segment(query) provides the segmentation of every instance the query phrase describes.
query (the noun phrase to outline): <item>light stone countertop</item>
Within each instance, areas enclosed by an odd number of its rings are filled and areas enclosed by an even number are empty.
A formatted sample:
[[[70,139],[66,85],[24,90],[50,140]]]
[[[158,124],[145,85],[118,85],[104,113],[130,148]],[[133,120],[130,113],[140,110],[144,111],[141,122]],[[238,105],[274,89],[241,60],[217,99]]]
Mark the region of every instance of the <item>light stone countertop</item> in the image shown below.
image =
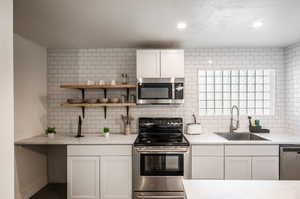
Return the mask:
[[[184,190],[185,188],[186,199],[300,199],[300,181],[280,181],[244,180],[183,180]]]
[[[284,133],[280,134],[276,133],[267,133],[255,134],[257,135],[264,138],[269,139],[266,141],[230,141],[214,133],[203,133],[205,134],[197,135],[185,135],[188,140],[189,140],[190,144],[300,144],[300,135]]]
[[[54,139],[49,138],[45,135],[41,135],[25,139],[19,140],[14,143],[17,145],[81,145],[85,144],[90,145],[95,145],[99,144],[106,145],[112,144],[129,145],[133,144],[138,134],[133,134],[128,136],[121,134],[110,134],[109,138],[106,138],[101,135],[92,134],[86,135],[82,138],[74,138],[76,137],[61,134],[57,134]],[[213,133],[205,133],[200,135],[185,135],[188,140],[192,145],[199,144],[300,144],[300,135],[290,134],[286,133],[278,134],[256,134],[262,137],[269,139],[268,141],[229,141],[224,138]]]
[[[108,138],[106,138],[102,135],[97,135],[93,134],[89,135],[85,135],[85,137],[80,138],[76,138],[73,136],[67,136],[59,134],[58,134],[53,138],[49,138],[45,135],[41,135],[33,137],[27,139],[23,139],[15,142],[16,145],[132,145],[134,142],[138,134],[134,134],[127,136],[123,134],[110,134]]]

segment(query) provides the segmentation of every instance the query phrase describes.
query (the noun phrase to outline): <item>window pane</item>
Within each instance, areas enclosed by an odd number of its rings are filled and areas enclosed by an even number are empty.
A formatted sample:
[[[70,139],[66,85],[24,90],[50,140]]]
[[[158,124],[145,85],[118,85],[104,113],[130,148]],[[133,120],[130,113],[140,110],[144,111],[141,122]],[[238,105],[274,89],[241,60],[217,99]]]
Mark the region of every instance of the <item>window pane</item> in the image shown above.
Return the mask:
[[[199,84],[201,84],[205,85],[206,83],[206,77],[204,76],[205,77],[199,76],[198,80],[199,78]]]
[[[215,92],[222,92],[222,84],[218,84],[220,85],[215,85]]]
[[[200,101],[199,104],[199,109],[206,109],[206,101]]]
[[[199,92],[199,100],[206,100],[206,93],[202,92]]]
[[[222,93],[221,92],[219,93],[215,93],[215,100],[222,100]]]

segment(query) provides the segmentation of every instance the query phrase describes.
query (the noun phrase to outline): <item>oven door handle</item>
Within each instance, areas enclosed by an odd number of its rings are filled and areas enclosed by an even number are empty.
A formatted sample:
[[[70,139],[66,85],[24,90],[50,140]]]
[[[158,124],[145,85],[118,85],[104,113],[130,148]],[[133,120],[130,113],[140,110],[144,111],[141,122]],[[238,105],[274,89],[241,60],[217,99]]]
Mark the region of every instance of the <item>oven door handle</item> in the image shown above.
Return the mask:
[[[140,199],[183,199],[186,197],[182,196],[138,196],[135,198]]]
[[[177,153],[182,154],[187,153],[188,151],[187,149],[177,150],[179,149],[174,150],[170,149],[171,150],[151,150],[137,149],[137,152],[145,154],[150,154],[148,153],[154,154],[152,153],[159,154],[179,154]]]

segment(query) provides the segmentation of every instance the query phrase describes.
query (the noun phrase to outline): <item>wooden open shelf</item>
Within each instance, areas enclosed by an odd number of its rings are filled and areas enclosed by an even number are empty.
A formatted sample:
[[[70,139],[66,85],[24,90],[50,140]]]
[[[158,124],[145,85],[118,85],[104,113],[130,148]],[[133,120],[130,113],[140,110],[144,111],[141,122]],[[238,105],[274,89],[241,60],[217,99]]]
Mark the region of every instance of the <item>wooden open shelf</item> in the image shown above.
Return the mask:
[[[87,89],[102,89],[104,92],[104,97],[107,98],[107,89],[115,89],[119,88],[122,89],[126,89],[127,97],[127,102],[129,99],[129,95],[130,89],[132,89],[136,88],[136,85],[130,84],[118,84],[114,85],[60,85],[60,88],[77,89],[81,90],[82,100],[85,100],[85,93]],[[107,111],[107,107],[126,107],[126,112],[128,117],[129,115],[129,107],[132,107],[137,105],[134,103],[104,103],[90,104],[84,103],[82,104],[61,104],[61,107],[80,107],[82,110],[82,115],[84,119],[85,117],[85,108],[88,107],[103,107],[104,109],[104,117],[106,120]]]
[[[136,106],[136,104],[134,103],[104,103],[90,104],[84,103],[82,104],[61,104],[62,107],[129,107]]]
[[[136,85],[126,84],[118,84],[114,85],[61,85],[60,88],[66,88],[83,89],[102,89],[119,88],[136,88]]]

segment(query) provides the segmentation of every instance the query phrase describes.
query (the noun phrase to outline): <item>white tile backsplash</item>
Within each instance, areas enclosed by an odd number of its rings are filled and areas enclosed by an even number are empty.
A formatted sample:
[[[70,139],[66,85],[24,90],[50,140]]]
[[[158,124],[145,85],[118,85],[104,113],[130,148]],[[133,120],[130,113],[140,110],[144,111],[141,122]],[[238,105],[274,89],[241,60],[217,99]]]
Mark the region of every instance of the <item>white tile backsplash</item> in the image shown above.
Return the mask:
[[[192,122],[192,113],[198,113],[198,79],[197,75],[199,69],[207,70],[242,69],[276,69],[276,107],[274,116],[269,116],[259,117],[266,128],[271,128],[272,132],[281,132],[285,130],[285,82],[284,49],[280,48],[203,48],[199,49],[185,49],[185,101],[184,105],[176,106],[141,106],[130,108],[130,113],[135,119],[133,126],[135,132],[137,118],[146,116],[153,117],[163,116],[183,117],[186,123]],[[77,125],[77,117],[81,112],[81,108],[63,108],[58,105],[65,102],[67,98],[80,97],[80,91],[73,89],[62,89],[58,87],[62,84],[84,84],[88,80],[98,81],[101,79],[108,82],[114,79],[120,81],[121,73],[128,73],[130,78],[131,83],[135,83],[136,65],[135,49],[48,49],[48,125],[57,127],[58,132],[71,133],[76,133]],[[113,133],[118,133],[122,131],[121,114],[126,114],[126,107],[119,108],[108,108],[106,121],[104,118],[103,108],[86,108],[86,118],[83,124],[83,131],[86,133],[98,133],[103,126],[111,128]],[[199,118],[206,132],[223,131],[228,130],[229,126],[229,116],[208,116]],[[89,90],[86,92],[87,98],[103,96],[103,90]],[[118,96],[125,93],[125,90],[120,90],[108,90],[108,96]],[[241,130],[247,130],[248,121],[244,116],[241,121]],[[300,77],[300,69],[298,74]]]
[[[300,100],[300,43],[290,46],[285,49],[285,55],[286,75],[286,79],[289,81],[286,81],[286,91],[287,89],[286,96],[287,101],[286,103],[287,105],[286,114],[288,131],[300,134]]]

